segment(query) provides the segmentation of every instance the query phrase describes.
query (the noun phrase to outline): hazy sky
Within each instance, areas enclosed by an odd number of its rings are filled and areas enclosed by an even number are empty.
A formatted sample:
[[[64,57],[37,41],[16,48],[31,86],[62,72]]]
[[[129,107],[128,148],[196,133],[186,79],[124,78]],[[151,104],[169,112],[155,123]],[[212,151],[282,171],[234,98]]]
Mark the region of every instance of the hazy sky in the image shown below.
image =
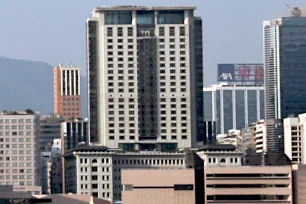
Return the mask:
[[[68,64],[73,63],[81,66],[84,74],[86,69],[85,66],[86,59],[85,46],[85,23],[87,18],[91,16],[92,9],[97,6],[108,5],[143,5],[147,6],[168,5],[194,5],[198,8],[195,14],[202,17],[203,21],[204,70],[204,74],[205,86],[216,82],[216,65],[219,63],[245,63],[250,62],[261,63],[263,59],[262,55],[262,20],[279,17],[285,15],[290,11],[286,6],[287,3],[292,7],[297,6],[306,7],[306,0],[166,0],[156,0],[152,1],[136,0],[109,0],[105,1],[101,0],[1,0],[0,11],[0,56],[29,60],[44,61],[53,65],[60,63]]]

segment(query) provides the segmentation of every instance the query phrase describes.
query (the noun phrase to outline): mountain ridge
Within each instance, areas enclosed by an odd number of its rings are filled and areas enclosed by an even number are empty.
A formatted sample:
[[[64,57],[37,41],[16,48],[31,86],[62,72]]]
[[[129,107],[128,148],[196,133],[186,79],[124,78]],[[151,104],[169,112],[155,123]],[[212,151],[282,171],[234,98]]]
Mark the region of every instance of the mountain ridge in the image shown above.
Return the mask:
[[[7,110],[24,110],[29,108],[35,111],[39,111],[42,116],[53,112],[53,66],[43,61],[35,61],[9,58],[1,56],[0,59],[0,111]],[[87,113],[86,108],[87,101],[86,80],[86,76],[81,76],[81,105],[83,117],[86,117]]]

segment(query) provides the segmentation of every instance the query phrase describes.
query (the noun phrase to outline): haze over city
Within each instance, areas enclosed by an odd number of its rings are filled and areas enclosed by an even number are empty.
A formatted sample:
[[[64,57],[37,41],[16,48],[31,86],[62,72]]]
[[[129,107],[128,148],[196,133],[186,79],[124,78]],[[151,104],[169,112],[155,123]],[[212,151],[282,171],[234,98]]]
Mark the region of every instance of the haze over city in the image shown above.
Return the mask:
[[[171,0],[167,1],[157,0],[153,2],[148,1],[134,0],[129,1],[123,0],[116,0],[104,1],[96,0],[84,1],[36,0],[18,1],[2,0],[0,9],[1,23],[4,29],[0,32],[0,56],[27,60],[44,61],[54,66],[61,62],[65,64],[74,64],[80,66],[84,75],[86,70],[85,27],[86,18],[90,17],[90,12],[94,7],[104,5],[142,5],[146,6],[159,5],[193,5],[197,6],[196,15],[202,16],[203,22],[203,28],[204,84],[209,85],[216,82],[216,71],[218,63],[247,63],[251,62],[258,63],[263,63],[262,20],[274,18],[289,14],[290,9],[285,5],[288,4],[293,7],[305,4],[304,0],[261,0],[257,1],[249,0],[245,1],[233,0],[192,0],[188,1],[180,0]]]
[[[186,1],[180,0],[145,2],[139,0],[129,1],[120,0],[103,2],[96,0],[86,1],[32,0],[18,1],[1,1],[0,13],[2,29],[0,37],[0,204],[152,204],[235,204],[239,203],[278,204],[305,204],[306,184],[306,0],[285,1],[279,0],[244,1],[232,0],[197,0]]]

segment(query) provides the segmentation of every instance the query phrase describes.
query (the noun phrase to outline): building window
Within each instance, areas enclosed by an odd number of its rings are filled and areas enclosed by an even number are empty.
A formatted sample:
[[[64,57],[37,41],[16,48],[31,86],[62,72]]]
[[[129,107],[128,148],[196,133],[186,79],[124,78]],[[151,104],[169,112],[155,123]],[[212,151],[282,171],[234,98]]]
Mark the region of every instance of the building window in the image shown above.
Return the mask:
[[[165,35],[164,31],[164,27],[159,27],[159,36],[164,36]]]

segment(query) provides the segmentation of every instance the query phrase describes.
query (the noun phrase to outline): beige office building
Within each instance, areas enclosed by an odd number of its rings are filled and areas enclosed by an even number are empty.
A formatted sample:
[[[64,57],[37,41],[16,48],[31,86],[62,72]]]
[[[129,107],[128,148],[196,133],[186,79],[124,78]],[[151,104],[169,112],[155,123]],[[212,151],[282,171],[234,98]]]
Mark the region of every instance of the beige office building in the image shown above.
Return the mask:
[[[54,68],[54,113],[58,114],[62,116],[67,119],[74,118],[81,118],[81,108],[80,85],[80,68],[71,66],[65,67],[61,64]]]
[[[195,204],[195,174],[193,169],[169,170],[145,170],[122,170],[122,182],[123,186],[122,197],[122,203],[127,204],[138,204],[142,203],[151,204]]]
[[[305,204],[306,202],[306,165],[293,165],[292,169],[293,175],[293,194],[294,204]]]
[[[267,203],[272,204],[279,204],[281,203],[292,204],[292,184],[291,186],[292,179],[291,166],[241,166],[239,167],[210,167],[205,169],[205,195],[206,203],[208,204],[212,203],[217,204],[229,203],[234,204],[263,204]]]

